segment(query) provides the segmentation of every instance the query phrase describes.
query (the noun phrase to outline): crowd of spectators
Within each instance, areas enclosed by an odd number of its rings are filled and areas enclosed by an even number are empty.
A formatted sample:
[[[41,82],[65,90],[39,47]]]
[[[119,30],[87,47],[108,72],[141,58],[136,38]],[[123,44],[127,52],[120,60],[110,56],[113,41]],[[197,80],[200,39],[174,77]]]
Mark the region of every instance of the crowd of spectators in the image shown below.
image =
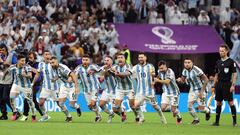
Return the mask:
[[[94,63],[98,64],[102,64],[102,58],[106,55],[113,56],[121,50],[121,44],[118,40],[119,35],[113,24],[124,23],[138,23],[161,24],[197,25],[209,25],[216,28],[216,29],[232,50],[230,56],[240,64],[240,15],[239,10],[232,7],[232,0],[39,0],[0,0],[0,44],[5,44],[8,48],[9,52],[13,52],[17,49],[24,49],[28,51],[35,51],[38,55],[38,60],[42,59],[43,50],[49,50],[62,62],[73,68],[81,62],[81,57],[84,54],[90,54]]]

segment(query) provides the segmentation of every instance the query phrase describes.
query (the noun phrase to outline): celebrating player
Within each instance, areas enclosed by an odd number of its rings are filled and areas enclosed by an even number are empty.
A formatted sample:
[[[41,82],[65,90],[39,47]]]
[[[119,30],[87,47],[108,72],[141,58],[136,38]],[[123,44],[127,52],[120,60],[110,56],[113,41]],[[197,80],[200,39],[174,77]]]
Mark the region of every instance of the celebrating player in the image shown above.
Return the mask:
[[[184,69],[182,73],[182,77],[177,79],[177,81],[183,83],[187,82],[188,85],[190,85],[190,89],[188,97],[188,110],[191,115],[194,119],[192,122],[193,125],[199,124],[200,121],[193,106],[194,103],[197,102],[199,106],[198,105],[198,109],[206,114],[205,120],[206,118],[207,122],[210,118],[210,109],[206,107],[206,87],[208,82],[208,78],[200,68],[194,65],[193,64],[192,60],[188,58],[187,57],[184,61]]]
[[[43,74],[43,83],[41,92],[39,98],[40,96],[39,105],[41,110],[43,114],[42,118],[38,121],[46,121],[50,119],[50,117],[47,113],[44,105],[45,101],[51,97],[53,100],[54,101],[58,102],[58,93],[59,91],[58,84],[55,79],[57,76],[56,71],[55,73],[50,64],[51,55],[49,51],[47,50],[45,50],[43,55],[44,59],[44,62],[40,62],[39,65],[39,66],[33,81],[32,83],[32,87],[37,81],[40,73],[41,71]]]
[[[182,118],[178,109],[179,97],[180,92],[178,87],[176,83],[175,76],[175,75],[172,69],[167,67],[166,62],[164,61],[160,61],[158,64],[159,71],[158,72],[158,78],[155,78],[155,82],[157,83],[161,83],[163,91],[161,101],[161,107],[164,112],[168,106],[171,105],[171,110],[173,114],[174,117],[177,116],[177,119],[176,124],[181,124],[182,122]]]
[[[77,110],[77,114],[80,118],[81,114],[80,106],[76,103],[79,92],[78,84],[76,75],[72,72],[71,71],[66,65],[59,63],[56,57],[52,57],[51,60],[51,65],[54,70],[56,70],[58,77],[59,78],[56,78],[61,80],[60,86],[59,97],[59,106],[66,116],[66,122],[72,122],[72,117],[64,103],[65,103],[67,96],[70,101],[70,107]]]
[[[159,105],[157,103],[155,97],[154,82],[155,70],[152,64],[147,63],[147,57],[144,53],[140,53],[138,56],[139,64],[138,64],[134,66],[132,71],[134,76],[137,80],[137,87],[135,100],[134,107],[136,110],[140,110],[140,107],[143,103],[145,101],[149,102],[154,108],[157,111],[161,118],[161,122],[165,124],[167,124],[166,120]],[[142,111],[139,111],[139,123],[141,123],[144,121],[144,117]]]
[[[87,102],[89,109],[96,113],[96,115],[95,122],[99,122],[101,121],[101,117],[99,108],[97,104],[96,104],[98,96],[98,91],[100,87],[100,84],[98,79],[96,73],[100,71],[100,67],[99,69],[96,65],[90,64],[90,59],[89,55],[84,55],[82,58],[82,65],[78,66],[75,70],[75,74],[79,77],[83,85],[83,89],[85,98]]]
[[[25,99],[27,99],[28,104],[31,109],[32,113],[32,122],[36,122],[36,118],[34,108],[35,108],[34,105],[32,98],[31,79],[32,75],[30,66],[26,66],[26,60],[24,55],[18,55],[17,58],[17,64],[15,65],[10,66],[10,67],[7,72],[8,72],[12,73],[14,77],[14,81],[10,92],[10,99],[11,105],[13,109],[13,114],[12,119],[13,121],[17,120],[20,116],[17,110],[16,105],[16,99],[20,93],[21,91],[23,94]]]
[[[135,109],[134,106],[134,94],[132,78],[131,79],[132,71],[131,67],[128,63],[127,65],[126,62],[124,54],[120,53],[117,57],[118,64],[112,68],[112,70],[115,74],[117,83],[116,90],[116,95],[115,106],[116,110],[114,110],[115,113],[122,117],[122,122],[125,122],[126,120],[126,115],[123,111],[122,113],[121,103],[126,95],[129,100],[129,104],[135,115],[135,118],[138,119],[139,115],[140,108]]]
[[[105,88],[105,89],[102,93],[100,100],[100,105],[101,109],[109,115],[108,120],[107,122],[110,123],[112,122],[112,118],[114,117],[114,112],[112,112],[107,108],[107,104],[110,102],[112,103],[112,107],[114,111],[116,109],[114,104],[115,100],[115,94],[116,82],[114,72],[113,74],[111,70],[113,62],[113,61],[112,57],[108,56],[106,56],[104,60],[104,66],[101,67],[101,81],[103,81]]]

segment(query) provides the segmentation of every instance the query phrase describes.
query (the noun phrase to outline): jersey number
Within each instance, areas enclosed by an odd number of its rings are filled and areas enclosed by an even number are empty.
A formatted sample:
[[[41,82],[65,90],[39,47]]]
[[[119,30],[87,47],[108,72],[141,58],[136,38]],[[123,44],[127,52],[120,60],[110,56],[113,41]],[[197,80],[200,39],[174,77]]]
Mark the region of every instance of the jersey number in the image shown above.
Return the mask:
[[[141,78],[145,78],[146,76],[145,72],[142,72],[141,74]]]

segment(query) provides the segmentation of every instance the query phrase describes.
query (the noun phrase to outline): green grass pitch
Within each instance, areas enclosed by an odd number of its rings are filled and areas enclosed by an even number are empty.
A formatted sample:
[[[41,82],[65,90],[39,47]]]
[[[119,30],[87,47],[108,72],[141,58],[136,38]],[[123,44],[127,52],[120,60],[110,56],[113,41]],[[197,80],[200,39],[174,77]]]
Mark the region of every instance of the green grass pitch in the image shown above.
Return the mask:
[[[194,126],[189,124],[192,120],[191,116],[187,113],[183,113],[183,124],[179,125],[175,125],[175,119],[173,118],[171,113],[164,113],[167,119],[168,123],[167,125],[161,124],[157,113],[145,113],[145,117],[146,121],[141,125],[135,123],[134,118],[132,113],[127,113],[127,119],[126,123],[121,123],[119,117],[115,116],[111,124],[106,123],[107,117],[103,112],[103,120],[99,123],[94,123],[95,114],[93,112],[83,113],[81,117],[77,117],[75,112],[72,112],[73,118],[73,123],[64,123],[65,118],[63,113],[59,112],[50,112],[51,119],[47,122],[40,122],[32,123],[29,118],[28,122],[14,121],[9,120],[5,121],[0,121],[0,135],[75,135],[79,134],[84,135],[164,135],[226,135],[240,135],[240,127],[232,127],[232,119],[230,114],[223,114],[221,118],[220,125],[219,127],[214,127],[210,126],[215,118],[214,113],[209,121],[207,123],[204,119],[204,114],[199,114],[200,118],[200,124]]]

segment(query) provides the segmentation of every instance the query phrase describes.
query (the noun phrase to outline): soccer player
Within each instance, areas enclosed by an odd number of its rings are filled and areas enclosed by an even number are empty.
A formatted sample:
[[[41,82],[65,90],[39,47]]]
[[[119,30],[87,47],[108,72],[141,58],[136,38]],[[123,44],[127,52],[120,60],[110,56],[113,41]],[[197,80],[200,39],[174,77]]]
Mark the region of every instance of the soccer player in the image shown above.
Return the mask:
[[[126,95],[129,100],[130,108],[133,110],[136,120],[139,118],[139,111],[141,111],[140,108],[135,109],[134,106],[134,94],[132,78],[131,79],[132,73],[132,67],[128,64],[126,64],[126,60],[124,54],[120,53],[117,56],[117,58],[118,64],[112,68],[112,70],[115,74],[117,83],[116,90],[115,108],[117,108],[113,111],[120,116],[121,118],[122,116],[122,122],[125,122],[126,120],[126,114],[122,112],[121,103]]]
[[[39,107],[39,104],[37,100],[37,95],[38,91],[40,91],[42,83],[42,73],[39,78],[38,79],[38,80],[32,88],[33,100],[36,110],[38,111],[41,116],[43,116],[43,115]],[[31,69],[35,69],[33,70],[32,71],[32,76],[31,81],[32,81],[35,75],[35,72],[39,65],[39,62],[36,61],[37,57],[36,53],[34,52],[29,52],[28,55],[28,62],[27,64],[33,68]],[[22,121],[27,121],[28,119],[29,108],[27,100],[28,99],[24,99],[24,106],[23,115],[21,119],[19,120]]]
[[[137,80],[137,87],[135,101],[134,106],[135,110],[140,110],[140,106],[143,105],[144,101],[145,101],[149,102],[158,113],[163,124],[167,124],[166,120],[160,107],[157,103],[156,99],[155,99],[154,80],[155,73],[155,69],[152,64],[148,63],[147,62],[147,56],[143,53],[139,53],[138,57],[139,63],[133,67],[132,73],[133,71],[133,75]],[[139,118],[138,123],[140,123],[144,122],[144,117],[142,111],[139,111]]]
[[[47,114],[44,104],[46,100],[47,99],[52,98],[53,100],[54,101],[58,103],[58,95],[59,89],[58,84],[56,81],[57,74],[54,71],[51,65],[50,66],[51,53],[47,50],[45,50],[43,54],[44,60],[44,61],[39,63],[39,66],[37,70],[36,74],[32,83],[32,87],[36,83],[41,72],[42,72],[43,76],[43,80],[42,89],[39,98],[39,106],[43,114],[42,118],[39,120],[40,122],[44,121],[48,121],[51,117]]]
[[[107,122],[110,123],[112,122],[112,118],[114,117],[114,112],[112,112],[107,108],[107,104],[111,102],[112,102],[112,108],[115,109],[114,100],[115,102],[115,92],[116,84],[115,75],[111,70],[113,62],[113,60],[111,56],[106,56],[104,60],[104,66],[101,67],[100,75],[101,74],[100,80],[104,82],[105,87],[104,91],[102,93],[100,100],[100,105],[101,109],[109,115],[108,120]]]
[[[207,122],[210,118],[210,110],[207,106],[206,108],[206,87],[208,82],[208,78],[200,68],[194,65],[193,64],[192,60],[188,58],[187,57],[184,61],[184,69],[182,73],[182,77],[178,78],[177,81],[181,83],[183,83],[187,82],[188,85],[190,85],[190,89],[188,97],[188,110],[190,114],[194,119],[192,122],[193,125],[195,125],[199,124],[200,121],[198,116],[193,106],[196,101],[198,104],[198,109],[206,114],[205,120],[206,118]]]
[[[233,101],[233,91],[234,93],[237,77],[236,68],[236,64],[232,59],[228,57],[229,49],[230,48],[226,45],[223,45],[219,47],[219,52],[221,59],[217,61],[215,78],[214,81],[213,89],[211,90],[215,91],[215,100],[217,101],[216,114],[216,119],[214,123],[211,125],[215,126],[219,126],[219,122],[220,118],[222,103],[223,100],[228,101],[229,107],[230,105],[233,121],[233,126],[237,126],[237,121],[236,108]]]
[[[58,62],[57,57],[52,57],[50,62],[53,69],[56,70],[58,77],[59,78],[56,78],[61,80],[60,87],[59,98],[58,102],[61,109],[64,113],[66,116],[66,122],[72,122],[72,117],[67,108],[65,104],[66,100],[67,96],[70,102],[70,107],[77,110],[77,114],[80,118],[81,114],[80,106],[76,103],[78,97],[79,91],[77,78],[74,72],[71,71],[66,65],[59,63]]]
[[[18,116],[18,111],[16,107],[16,99],[20,93],[21,91],[23,94],[25,99],[27,99],[27,101],[32,112],[32,122],[36,122],[36,118],[34,108],[34,103],[32,99],[32,98],[31,79],[32,75],[30,66],[26,66],[26,61],[25,56],[20,54],[20,55],[17,56],[17,64],[15,65],[10,66],[6,74],[5,75],[9,72],[13,75],[14,79],[14,80],[10,93],[10,99],[11,105],[13,109],[13,113],[12,120],[14,121],[18,119],[19,115]]]
[[[176,83],[175,75],[172,69],[167,67],[167,65],[165,61],[159,61],[158,66],[158,78],[155,78],[155,82],[157,83],[161,83],[163,91],[161,101],[161,107],[164,112],[170,104],[171,108],[171,110],[173,114],[174,117],[177,116],[177,119],[176,124],[181,124],[182,122],[182,118],[179,109],[178,110],[179,96],[180,92],[178,87]]]
[[[99,122],[101,121],[101,117],[99,108],[97,104],[96,104],[98,96],[98,91],[100,87],[100,84],[98,79],[96,73],[100,71],[100,69],[97,65],[91,64],[90,63],[90,56],[86,54],[82,58],[82,65],[80,65],[75,69],[75,73],[77,76],[81,81],[83,85],[83,89],[85,98],[87,102],[88,106],[90,110],[96,113],[95,122]]]

